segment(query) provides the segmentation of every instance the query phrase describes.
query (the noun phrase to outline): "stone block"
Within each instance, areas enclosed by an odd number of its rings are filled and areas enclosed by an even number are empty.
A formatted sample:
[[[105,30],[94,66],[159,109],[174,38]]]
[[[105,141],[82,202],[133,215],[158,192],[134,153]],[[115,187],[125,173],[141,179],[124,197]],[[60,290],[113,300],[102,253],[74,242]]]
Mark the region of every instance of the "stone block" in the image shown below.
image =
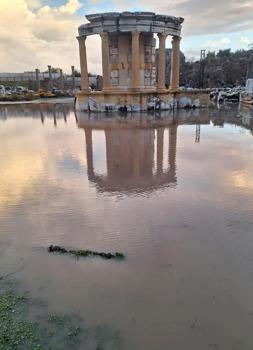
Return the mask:
[[[150,78],[145,78],[144,83],[145,86],[150,86],[150,82],[151,82]]]
[[[110,54],[113,55],[117,55],[118,53],[118,49],[116,48],[110,48]]]
[[[110,56],[110,62],[114,64],[118,63],[118,55],[114,55],[116,54]]]
[[[149,77],[150,79],[151,71],[149,69],[145,69],[144,73],[145,71],[145,78]]]
[[[119,84],[119,79],[117,78],[111,78],[111,82],[112,86],[118,86]]]
[[[118,78],[119,74],[119,72],[116,68],[115,70],[111,70],[111,77],[114,78]]]
[[[152,69],[152,64],[150,63],[145,63],[145,69],[149,70],[149,74],[151,74],[151,72],[150,72]]]

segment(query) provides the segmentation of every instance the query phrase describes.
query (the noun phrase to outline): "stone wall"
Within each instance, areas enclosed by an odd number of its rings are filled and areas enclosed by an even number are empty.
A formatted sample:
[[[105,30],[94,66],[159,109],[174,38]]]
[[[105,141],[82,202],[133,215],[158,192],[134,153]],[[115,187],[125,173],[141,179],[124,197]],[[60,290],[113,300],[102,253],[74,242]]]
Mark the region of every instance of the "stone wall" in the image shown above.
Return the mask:
[[[131,88],[132,82],[132,73],[131,69],[132,61],[132,33],[114,33],[109,35],[109,56],[111,72],[111,83],[112,87],[116,87],[122,90],[127,90]],[[140,34],[140,87],[143,89],[155,89],[156,85],[156,75],[155,52],[156,41],[152,34],[148,33],[149,34]]]

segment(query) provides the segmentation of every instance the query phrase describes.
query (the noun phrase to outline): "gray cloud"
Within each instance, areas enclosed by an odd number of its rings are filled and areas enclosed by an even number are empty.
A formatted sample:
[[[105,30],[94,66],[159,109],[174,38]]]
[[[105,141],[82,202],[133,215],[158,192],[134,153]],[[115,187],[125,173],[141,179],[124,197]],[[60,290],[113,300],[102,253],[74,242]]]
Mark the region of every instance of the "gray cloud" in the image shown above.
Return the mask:
[[[183,32],[185,36],[196,35],[215,34],[220,33],[235,32],[249,30],[253,30],[253,0],[180,0],[172,0],[168,2],[163,0],[159,0],[155,1],[151,0],[142,0],[138,3],[138,7],[142,7],[146,10],[153,11],[158,13],[185,17],[185,22],[183,25]],[[117,0],[117,5],[115,2],[115,8],[120,7],[121,10],[129,10],[129,2],[125,0]]]

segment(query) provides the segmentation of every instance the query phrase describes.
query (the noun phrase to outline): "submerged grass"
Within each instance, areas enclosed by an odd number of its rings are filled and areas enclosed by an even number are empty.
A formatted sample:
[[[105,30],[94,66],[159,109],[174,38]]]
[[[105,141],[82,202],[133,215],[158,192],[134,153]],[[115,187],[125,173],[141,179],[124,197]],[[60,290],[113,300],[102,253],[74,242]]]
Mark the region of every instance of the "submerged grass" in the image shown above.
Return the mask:
[[[12,291],[6,291],[2,290],[0,293],[0,350],[14,350],[18,349],[37,350],[42,350],[43,348],[40,337],[39,338],[37,324],[28,320],[23,317],[26,310],[26,297],[16,294]]]
[[[42,306],[27,294],[23,294],[17,291],[16,284],[12,282],[0,281],[0,350],[72,350],[83,349],[92,350],[96,349],[111,350],[115,350],[120,348],[121,340],[119,336],[119,332],[111,330],[107,325],[99,324],[93,328],[88,327],[84,321],[77,316],[71,315],[46,313],[43,307],[43,313],[38,309]],[[36,306],[36,313],[31,317],[30,308]]]
[[[0,350],[49,350],[78,349],[80,344],[80,337],[82,330],[81,324],[79,322],[76,318],[77,317],[58,314],[42,315],[37,315],[37,320],[31,319],[29,312],[29,308],[34,301],[31,301],[28,295],[22,295],[15,290],[15,285],[4,283],[0,285]]]

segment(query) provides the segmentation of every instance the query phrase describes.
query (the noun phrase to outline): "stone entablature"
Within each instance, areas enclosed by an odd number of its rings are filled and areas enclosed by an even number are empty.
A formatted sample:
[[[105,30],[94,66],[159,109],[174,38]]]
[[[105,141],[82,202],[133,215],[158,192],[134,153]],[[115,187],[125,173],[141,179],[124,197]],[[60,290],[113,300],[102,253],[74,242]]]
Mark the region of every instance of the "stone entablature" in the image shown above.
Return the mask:
[[[111,33],[116,32],[121,32],[123,33],[135,31],[149,33],[165,33],[172,36],[180,36],[182,24],[184,19],[180,17],[169,16],[159,15],[152,12],[124,12],[120,13],[116,12],[109,13],[103,13],[87,15],[86,17],[90,23],[84,24],[78,28],[79,36],[86,36],[95,34],[99,34],[103,32]]]

